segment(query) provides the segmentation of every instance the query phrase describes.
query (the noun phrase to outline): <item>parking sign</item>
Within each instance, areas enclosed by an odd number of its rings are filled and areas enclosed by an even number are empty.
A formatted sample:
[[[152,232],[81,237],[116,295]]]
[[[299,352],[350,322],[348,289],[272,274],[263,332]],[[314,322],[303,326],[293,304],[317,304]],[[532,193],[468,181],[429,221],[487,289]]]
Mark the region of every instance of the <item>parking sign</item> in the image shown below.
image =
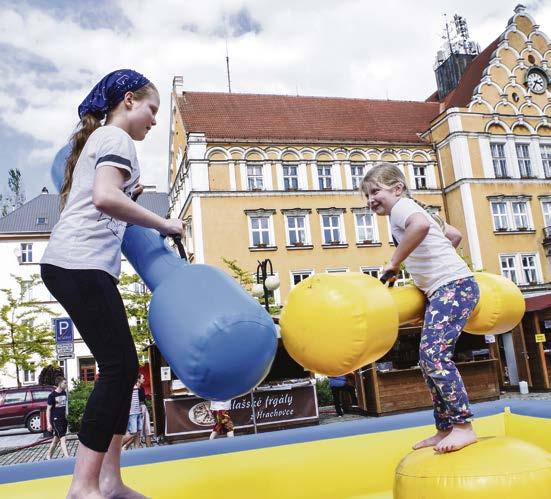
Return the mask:
[[[71,319],[67,317],[62,318],[56,318],[52,320],[56,339],[56,343],[73,342],[74,338],[73,331],[73,324]]]

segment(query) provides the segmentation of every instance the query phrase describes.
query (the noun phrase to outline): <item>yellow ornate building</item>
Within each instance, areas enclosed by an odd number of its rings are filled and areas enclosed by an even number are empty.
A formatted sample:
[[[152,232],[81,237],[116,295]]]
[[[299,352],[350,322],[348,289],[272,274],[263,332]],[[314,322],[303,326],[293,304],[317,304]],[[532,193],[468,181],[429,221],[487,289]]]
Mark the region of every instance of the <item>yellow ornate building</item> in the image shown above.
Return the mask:
[[[395,162],[404,172],[413,195],[458,227],[465,237],[459,249],[475,268],[503,274],[530,290],[549,289],[551,236],[551,44],[522,5],[518,5],[504,32],[480,54],[470,56],[454,82],[446,72],[460,56],[452,54],[436,69],[439,89],[424,102],[196,92],[184,92],[181,76],[173,81],[169,176],[171,213],[186,221],[186,245],[195,262],[225,267],[221,257],[235,259],[242,268],[255,272],[258,260],[270,258],[282,284],[275,301],[283,302],[290,288],[311,273],[357,271],[377,274],[393,251],[388,221],[372,215],[357,187],[366,170],[379,160]]]

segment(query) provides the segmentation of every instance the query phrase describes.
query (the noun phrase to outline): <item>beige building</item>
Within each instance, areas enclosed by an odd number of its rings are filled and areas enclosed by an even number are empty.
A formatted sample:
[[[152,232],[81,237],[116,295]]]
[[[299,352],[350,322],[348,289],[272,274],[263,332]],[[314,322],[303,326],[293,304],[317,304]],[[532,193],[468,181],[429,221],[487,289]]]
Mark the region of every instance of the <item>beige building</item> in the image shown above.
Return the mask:
[[[551,85],[551,44],[528,13],[519,4],[503,33],[480,54],[467,50],[438,55],[436,71],[438,90],[424,102],[196,92],[184,92],[181,76],[174,79],[169,172],[171,214],[186,221],[186,245],[195,263],[206,263],[225,268],[221,258],[235,259],[242,268],[255,272],[258,260],[269,258],[282,283],[275,300],[282,303],[292,286],[312,273],[361,271],[377,275],[394,250],[387,220],[371,214],[357,187],[366,170],[379,160],[392,161],[404,172],[414,196],[437,211],[465,235],[459,250],[474,268],[503,274],[532,292],[551,288]]]

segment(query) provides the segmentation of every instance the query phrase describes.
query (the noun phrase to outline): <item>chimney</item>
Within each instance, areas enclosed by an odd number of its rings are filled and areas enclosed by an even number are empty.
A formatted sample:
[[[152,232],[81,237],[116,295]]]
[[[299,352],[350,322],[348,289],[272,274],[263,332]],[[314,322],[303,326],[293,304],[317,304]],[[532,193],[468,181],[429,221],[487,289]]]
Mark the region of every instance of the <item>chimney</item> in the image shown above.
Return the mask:
[[[173,81],[173,91],[176,95],[180,95],[183,94],[183,76],[174,76]]]

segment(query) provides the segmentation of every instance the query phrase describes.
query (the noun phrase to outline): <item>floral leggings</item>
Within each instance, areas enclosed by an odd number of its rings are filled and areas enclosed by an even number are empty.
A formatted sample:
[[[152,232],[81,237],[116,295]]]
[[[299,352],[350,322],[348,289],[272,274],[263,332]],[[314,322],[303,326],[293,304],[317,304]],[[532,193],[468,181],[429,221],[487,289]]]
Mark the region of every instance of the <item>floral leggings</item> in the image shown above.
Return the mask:
[[[420,344],[420,359],[419,364],[426,382],[430,390],[434,407],[434,415],[436,426],[439,430],[449,429],[452,425],[468,422],[472,416],[469,406],[468,396],[460,374],[452,359],[456,342],[460,335],[466,322],[479,300],[479,288],[474,278],[464,278],[449,283],[439,288],[430,296],[428,306],[425,312],[424,323]]]

